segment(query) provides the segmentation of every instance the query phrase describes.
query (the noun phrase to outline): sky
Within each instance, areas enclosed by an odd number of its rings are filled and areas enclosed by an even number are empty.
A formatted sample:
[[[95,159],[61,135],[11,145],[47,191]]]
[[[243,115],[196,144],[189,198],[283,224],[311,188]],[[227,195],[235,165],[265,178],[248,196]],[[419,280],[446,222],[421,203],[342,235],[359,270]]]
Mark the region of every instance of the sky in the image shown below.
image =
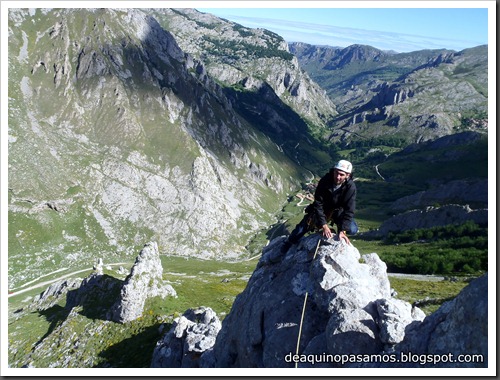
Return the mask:
[[[231,3],[232,7],[228,9],[226,1],[210,2],[211,7],[195,7],[200,11],[213,14],[248,27],[268,29],[280,35],[288,42],[305,42],[310,44],[345,47],[354,44],[370,45],[383,50],[393,50],[399,52],[406,52],[427,49],[438,49],[445,48],[458,51],[468,48],[490,43],[488,34],[494,33],[496,25],[492,21],[488,26],[488,5],[494,19],[495,1],[378,1],[368,2],[350,1],[272,2],[243,1]]]

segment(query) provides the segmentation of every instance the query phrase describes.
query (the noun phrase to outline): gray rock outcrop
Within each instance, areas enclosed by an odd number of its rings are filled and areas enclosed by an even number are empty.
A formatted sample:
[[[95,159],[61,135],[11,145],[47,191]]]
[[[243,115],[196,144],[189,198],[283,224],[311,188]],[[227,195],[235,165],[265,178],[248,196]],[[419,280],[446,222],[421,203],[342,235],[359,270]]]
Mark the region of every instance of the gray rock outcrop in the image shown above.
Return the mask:
[[[200,367],[200,356],[205,353],[205,358],[212,349],[221,328],[221,323],[215,312],[211,308],[205,307],[200,308],[187,310],[182,316],[175,319],[171,328],[157,344],[154,351],[151,367],[160,368],[182,367],[186,368]]]
[[[327,96],[325,91],[302,70],[296,57],[291,54],[287,43],[282,37],[263,29],[251,29],[197,10],[196,9],[161,9],[150,12],[160,20],[166,17],[168,21],[168,29],[175,37],[180,47],[196,59],[203,60],[208,74],[229,86],[239,84],[244,85],[246,89],[257,91],[264,86],[270,89],[275,97],[279,97],[282,101],[318,125],[325,125],[331,118],[337,114],[333,101]],[[244,48],[245,45],[255,47],[261,50],[274,51],[277,53],[265,54],[259,54]],[[194,28],[197,33],[186,33]],[[218,30],[225,30],[222,34]]]
[[[129,275],[126,278],[120,293],[120,297],[113,306],[110,312],[110,319],[117,322],[126,322],[134,320],[141,316],[143,311],[144,305],[147,298],[158,296],[164,298],[168,296],[178,297],[172,286],[165,282],[162,278],[163,270],[156,242],[150,242],[145,245],[137,257]]]
[[[52,284],[39,295],[35,296],[30,306],[36,310],[46,310],[53,306],[58,302],[72,290],[77,289],[81,286],[83,280],[79,278],[75,279],[69,278],[71,279],[63,279],[56,282]]]
[[[401,359],[405,354],[408,360],[403,363],[396,363],[390,366],[397,367],[425,367],[424,361],[436,361],[431,366],[438,367],[488,367],[488,273],[474,280],[454,299],[445,303],[435,312],[420,322],[414,322],[407,325],[405,331],[405,338],[394,347],[394,354]],[[409,356],[411,352],[412,361]]]
[[[205,325],[209,318],[179,319],[162,341],[158,343],[153,363],[174,367],[254,367],[258,368],[315,367],[429,367],[464,366],[483,367],[487,361],[487,277],[474,281],[453,300],[442,305],[438,311],[427,317],[421,310],[405,301],[393,297],[386,271],[386,266],[375,253],[361,255],[354,246],[330,239],[326,240],[316,235],[311,235],[292,247],[280,258],[279,253],[284,237],[276,238],[263,250],[263,255],[246,288],[236,299],[230,312],[224,320],[213,346],[213,334],[219,327],[216,319],[214,330]],[[477,355],[485,360],[467,363],[422,361],[414,360],[430,354],[444,358],[445,354],[457,355],[464,354]],[[189,330],[197,328],[201,333],[210,332],[206,351],[194,350],[189,343]],[[400,358],[413,354],[411,365]]]
[[[214,367],[295,367],[292,357],[296,352],[302,311],[306,294],[308,295],[300,339],[298,355],[360,353],[378,353],[393,346],[404,338],[404,327],[410,323],[424,318],[423,312],[404,301],[393,299],[385,265],[375,253],[361,256],[355,247],[338,241],[324,241],[316,234],[302,240],[297,246],[293,246],[282,260],[276,263],[267,260],[271,257],[275,257],[281,246],[282,238],[275,239],[264,251],[263,256],[245,291],[238,296],[229,315],[225,319],[212,353]],[[303,367],[313,365],[300,361],[299,366]],[[334,362],[316,365],[335,366]],[[313,260],[319,239],[321,243]]]

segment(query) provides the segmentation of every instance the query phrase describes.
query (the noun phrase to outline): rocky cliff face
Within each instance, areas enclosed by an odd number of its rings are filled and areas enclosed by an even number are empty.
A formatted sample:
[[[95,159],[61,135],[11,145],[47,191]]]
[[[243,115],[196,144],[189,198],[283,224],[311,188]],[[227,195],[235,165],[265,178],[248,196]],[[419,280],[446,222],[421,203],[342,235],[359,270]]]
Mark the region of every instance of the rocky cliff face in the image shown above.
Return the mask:
[[[463,366],[487,367],[487,276],[475,281],[454,300],[445,304],[437,311],[428,317],[418,308],[393,296],[385,265],[375,253],[361,256],[355,247],[338,241],[325,241],[317,235],[311,235],[289,250],[286,255],[280,256],[279,252],[283,238],[277,238],[263,251],[263,255],[244,292],[238,296],[229,315],[225,318],[215,341],[207,345],[204,354],[196,350],[199,360],[192,362],[193,349],[183,351],[186,362],[178,351],[166,353],[164,345],[168,340],[172,349],[186,345],[190,334],[176,333],[179,328],[175,325],[155,351],[153,366],[162,366],[165,355],[177,358],[176,366],[243,367],[293,367],[297,364],[301,367],[374,367],[408,366],[401,362],[409,351],[419,355],[451,353],[456,356],[466,353],[482,355],[484,362],[464,363]],[[456,363],[443,361],[439,363],[411,363],[417,367],[461,367]],[[388,358],[382,363],[365,359],[371,355]],[[207,331],[207,321],[198,319],[198,330]],[[472,339],[468,337],[474,330],[479,334]],[[193,319],[188,325],[196,324]]]
[[[248,90],[257,91],[267,84],[282,101],[311,122],[325,128],[329,120],[337,114],[334,102],[327,97],[324,89],[314,82],[309,77],[299,66],[297,58],[290,53],[288,46],[284,39],[278,35],[265,29],[253,29],[192,9],[163,9],[149,11],[162,22],[175,37],[182,49],[204,63],[208,74],[226,84],[243,86]]]

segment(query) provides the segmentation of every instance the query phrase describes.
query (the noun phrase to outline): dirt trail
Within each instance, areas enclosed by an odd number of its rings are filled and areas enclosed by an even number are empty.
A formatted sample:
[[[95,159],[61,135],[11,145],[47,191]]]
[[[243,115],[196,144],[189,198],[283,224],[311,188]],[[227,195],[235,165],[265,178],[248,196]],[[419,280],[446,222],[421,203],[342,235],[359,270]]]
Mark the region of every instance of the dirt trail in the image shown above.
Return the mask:
[[[387,273],[388,277],[396,277],[400,278],[416,280],[423,281],[434,281],[436,282],[445,280],[445,277],[436,275],[426,275],[414,274],[394,273]]]
[[[76,271],[64,275],[55,279],[49,280],[35,284],[35,285],[15,291],[9,291],[8,298],[12,297],[40,287],[51,285],[51,284],[79,273],[86,272],[93,270],[93,268],[88,268]],[[131,263],[115,263],[113,264],[105,264],[107,266],[127,265]],[[34,283],[31,281],[23,286],[25,286],[28,284]],[[45,275],[40,277],[45,277]]]

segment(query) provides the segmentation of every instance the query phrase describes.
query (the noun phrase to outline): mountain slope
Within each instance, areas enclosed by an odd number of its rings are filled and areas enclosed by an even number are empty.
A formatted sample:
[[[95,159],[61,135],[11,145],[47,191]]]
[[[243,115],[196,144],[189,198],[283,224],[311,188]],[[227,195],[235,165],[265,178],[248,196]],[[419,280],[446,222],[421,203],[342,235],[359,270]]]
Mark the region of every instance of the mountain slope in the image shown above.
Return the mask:
[[[408,143],[429,140],[470,129],[483,131],[487,130],[488,78],[488,68],[487,64],[488,50],[486,45],[458,52],[447,50],[427,50],[397,54],[383,52],[370,46],[354,45],[344,48],[317,47],[305,44],[296,43],[290,45],[290,51],[298,56],[299,61],[311,76],[315,80],[323,86],[331,98],[336,102],[339,115],[331,125],[332,131],[330,138],[334,141],[341,139],[369,139],[374,137],[391,136],[404,139]]]
[[[162,28],[155,19],[140,10],[90,9],[22,10],[9,11],[9,279],[13,287],[49,270],[93,263],[97,255],[120,258],[124,254],[130,254],[146,240],[157,240],[163,253],[227,258],[241,256],[248,238],[258,229],[269,224],[289,190],[295,187],[303,174],[270,139],[239,116],[221,87],[207,75],[204,67],[182,51],[171,34]]]
[[[286,42],[281,36],[264,29],[251,29],[218,17],[192,9],[148,9],[148,13],[153,15],[162,25],[174,35],[182,49],[204,64],[208,74],[224,85],[228,89],[236,89],[232,94],[234,106],[241,102],[241,95],[258,93],[262,96],[253,96],[251,106],[257,114],[268,113],[275,114],[268,103],[283,103],[282,107],[289,108],[300,115],[300,119],[284,127],[277,121],[271,123],[271,134],[276,134],[280,144],[290,139],[290,128],[294,134],[298,133],[305,135],[310,132],[321,136],[328,124],[337,113],[334,104],[326,95],[325,91],[305,73],[301,70],[296,57],[290,53]],[[295,146],[297,141],[293,141],[288,145]],[[262,124],[260,120],[254,124]]]

